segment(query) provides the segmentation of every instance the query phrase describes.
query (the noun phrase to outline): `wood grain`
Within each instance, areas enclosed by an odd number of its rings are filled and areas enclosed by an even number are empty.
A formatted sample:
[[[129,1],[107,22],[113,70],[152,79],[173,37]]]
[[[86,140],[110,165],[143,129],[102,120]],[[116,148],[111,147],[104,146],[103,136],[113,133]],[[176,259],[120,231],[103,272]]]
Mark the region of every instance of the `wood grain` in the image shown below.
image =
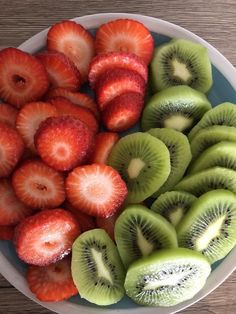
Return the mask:
[[[142,0],[128,1],[123,0],[111,1],[105,0],[101,1],[55,0],[40,1],[30,0],[14,0],[8,1],[4,0],[0,0],[0,46],[16,46],[33,35],[54,23],[63,19],[67,19],[89,14],[108,12],[122,12],[142,14],[160,18],[177,24],[184,27],[202,37],[214,46],[236,67],[236,0],[201,0],[197,1],[193,0],[161,0],[157,1],[151,0],[146,1]],[[228,280],[206,298],[181,313],[190,314],[231,314],[236,313],[236,272],[228,278]],[[0,314],[18,314],[27,313],[48,314],[52,312],[45,309],[29,300],[14,288],[4,279],[0,275]]]

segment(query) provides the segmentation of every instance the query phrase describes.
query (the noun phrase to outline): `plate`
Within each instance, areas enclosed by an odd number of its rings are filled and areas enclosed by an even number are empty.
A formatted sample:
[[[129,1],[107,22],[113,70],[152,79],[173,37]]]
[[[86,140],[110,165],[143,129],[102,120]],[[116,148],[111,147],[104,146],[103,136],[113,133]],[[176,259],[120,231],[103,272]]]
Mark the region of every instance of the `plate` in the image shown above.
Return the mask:
[[[35,298],[29,289],[26,281],[24,275],[26,267],[17,257],[12,244],[7,241],[0,241],[0,272],[7,280],[21,292],[34,301],[46,308],[61,314],[76,314],[80,313],[87,314],[96,314],[99,312],[107,314],[113,314],[117,313],[124,314],[130,313],[141,314],[153,314],[158,312],[158,314],[169,314],[178,312],[195,303],[207,295],[216,288],[233,272],[236,267],[236,247],[231,251],[225,259],[213,265],[213,270],[204,287],[195,297],[190,300],[169,308],[160,307],[156,308],[148,307],[142,307],[135,304],[127,297],[118,303],[109,307],[104,308],[98,307],[83,300],[78,296],[72,298],[68,301],[54,303],[50,302],[41,302]],[[93,32],[99,25],[118,18],[129,18],[137,20],[143,23],[152,33],[155,39],[155,44],[157,45],[170,40],[170,38],[184,38],[204,45],[208,50],[213,68],[213,76],[214,84],[208,95],[209,99],[214,106],[227,101],[236,103],[236,70],[230,62],[211,45],[196,35],[178,26],[162,20],[146,16],[133,14],[117,13],[108,13],[104,14],[99,14],[91,15],[75,18],[74,20]],[[30,53],[34,53],[42,49],[46,44],[46,36],[48,28],[24,42],[19,48]]]

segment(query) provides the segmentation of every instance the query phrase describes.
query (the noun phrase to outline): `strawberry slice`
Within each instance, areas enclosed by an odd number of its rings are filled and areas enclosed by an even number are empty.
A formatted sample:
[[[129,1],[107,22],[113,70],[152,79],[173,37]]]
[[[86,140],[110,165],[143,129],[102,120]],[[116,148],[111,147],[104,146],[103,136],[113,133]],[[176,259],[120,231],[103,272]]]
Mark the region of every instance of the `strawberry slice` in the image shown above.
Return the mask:
[[[69,298],[79,293],[74,284],[71,273],[71,259],[67,257],[66,258],[48,266],[29,266],[26,277],[30,289],[36,296],[40,301],[48,302],[52,302],[61,301]]]
[[[63,21],[52,26],[49,31],[47,37],[47,44],[48,50],[55,50],[64,53],[75,65],[78,69],[81,74],[83,81],[86,81],[90,62],[95,53],[94,43],[94,39],[92,35],[84,28],[79,24],[75,22],[71,21]]]
[[[128,193],[126,185],[117,171],[109,166],[101,164],[93,164],[75,168],[68,176],[66,180],[66,191],[69,202],[77,209],[89,215],[92,215],[100,217],[108,217],[114,214],[119,208],[124,201]]]
[[[71,252],[72,245],[74,241],[80,233],[79,225],[73,215],[69,212],[59,208],[60,209],[44,210],[32,216],[26,218],[16,227],[14,240],[16,251],[20,259],[29,264],[40,266],[47,266],[60,260]]]
[[[81,78],[80,74],[78,70],[68,57],[67,57],[62,53],[55,51],[45,51],[36,55],[36,56],[42,63],[45,67],[48,74],[49,80],[53,88],[54,87],[59,87],[66,88],[70,90],[75,91],[79,89],[81,84]]]
[[[89,76],[89,83],[93,89],[100,75],[109,69],[120,68],[136,71],[139,75],[143,77],[145,83],[147,83],[148,77],[148,71],[147,64],[143,60],[143,59],[139,57],[132,53],[120,52],[109,52],[111,53],[101,54],[94,57],[90,65],[89,73],[88,78]]]
[[[14,230],[15,228],[11,226],[0,226],[0,240],[13,240],[14,234]]]
[[[11,184],[9,180],[5,179],[1,179],[0,182],[0,226],[13,226],[17,224],[23,219],[28,216],[32,214],[33,210],[29,208],[17,198]]]
[[[141,76],[135,72],[130,70],[124,69],[115,69],[113,70],[109,70],[104,72],[100,77],[100,78],[95,86],[95,89],[97,101],[100,108],[102,111],[106,107],[107,103],[116,97],[124,93],[131,92],[135,92],[144,95],[145,91],[145,82]]]
[[[57,117],[51,117],[42,122],[35,136],[35,143],[37,151],[45,163],[57,170],[62,171],[70,170],[79,165],[85,162],[92,149],[94,141],[94,135],[84,123],[78,119],[71,116],[61,116]]]
[[[42,161],[38,160],[32,160],[26,162],[19,168],[13,173],[12,181],[13,187],[18,198],[24,203],[29,206],[33,208],[53,208],[59,206],[65,199],[64,178],[60,173],[46,165]]]
[[[19,160],[23,154],[24,150],[24,143],[21,137],[17,131],[14,128],[7,124],[0,122],[0,178],[9,176],[15,167]]]
[[[115,240],[114,235],[114,231],[115,223],[117,219],[120,214],[119,210],[118,212],[117,212],[113,215],[107,218],[97,217],[96,218],[96,224],[98,228],[101,228],[105,230],[113,241]]]
[[[32,152],[36,154],[37,152],[35,148],[34,141],[34,137],[35,133],[39,126],[42,121],[49,117],[58,115],[57,110],[52,104],[44,102],[33,102],[25,105],[23,107],[20,111],[17,117],[16,123],[16,127],[23,139],[27,148],[29,148]]]
[[[95,138],[95,146],[92,154],[90,159],[90,163],[99,163],[106,164],[108,157],[113,147],[118,140],[119,139],[119,135],[117,133],[107,132],[104,132],[97,134]]]
[[[46,92],[49,86],[49,81],[47,73],[44,67],[39,60],[35,57],[16,48],[5,48],[0,53],[0,98],[7,102],[17,107],[21,107],[25,103],[39,100]]]
[[[0,103],[0,122],[6,123],[13,127],[15,127],[16,119],[18,112],[18,110],[16,109],[11,105],[4,103]]]
[[[140,57],[148,64],[152,57],[154,46],[154,41],[152,36],[149,30],[141,23],[137,21],[129,19],[116,19],[118,20],[111,21],[100,26],[96,33],[95,46],[97,54],[105,53],[110,52],[128,52],[133,53]]]

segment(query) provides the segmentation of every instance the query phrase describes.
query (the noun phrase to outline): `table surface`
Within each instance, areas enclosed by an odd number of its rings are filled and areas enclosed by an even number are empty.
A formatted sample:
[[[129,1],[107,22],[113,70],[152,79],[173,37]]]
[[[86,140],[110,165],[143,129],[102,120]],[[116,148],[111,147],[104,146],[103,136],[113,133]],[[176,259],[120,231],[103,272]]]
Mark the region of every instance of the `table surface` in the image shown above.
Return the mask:
[[[179,25],[193,32],[206,40],[215,47],[236,67],[236,0],[210,0],[206,1],[184,0],[169,0],[149,1],[141,0],[129,1],[121,0],[113,1],[105,0],[101,1],[57,0],[44,0],[40,1],[30,0],[14,0],[8,1],[4,0],[0,0],[0,48],[8,46],[16,46],[33,35],[54,23],[64,19],[68,19],[83,15],[106,12],[122,12],[142,14],[160,18]],[[229,314],[236,313],[236,271],[223,284],[207,297],[186,310],[181,312],[187,314],[223,314]],[[28,313],[47,314],[53,313],[34,303],[19,292],[13,287],[0,275],[0,314],[17,314]]]

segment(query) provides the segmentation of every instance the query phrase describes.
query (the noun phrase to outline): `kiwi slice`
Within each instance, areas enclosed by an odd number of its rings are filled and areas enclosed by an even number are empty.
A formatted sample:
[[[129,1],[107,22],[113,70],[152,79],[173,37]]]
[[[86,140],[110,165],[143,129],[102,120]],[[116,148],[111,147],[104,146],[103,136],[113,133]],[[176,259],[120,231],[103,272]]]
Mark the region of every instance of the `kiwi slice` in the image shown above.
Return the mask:
[[[218,189],[226,189],[236,193],[236,172],[233,170],[221,167],[214,167],[209,169],[203,170],[195,174],[187,176],[183,179],[175,186],[175,190],[179,190],[188,192],[198,197],[199,196],[211,190]]]
[[[156,201],[154,201],[153,205],[152,203],[151,210],[163,216],[176,227],[179,223],[186,212],[188,211],[192,204],[197,198],[193,195],[189,193],[182,191],[171,191],[163,194],[158,197]]]
[[[156,197],[161,194],[167,191],[172,189],[180,180],[183,176],[192,158],[191,151],[188,139],[184,134],[178,131],[171,129],[164,128],[160,129],[159,127],[154,129],[149,129],[148,133],[162,141],[166,145],[168,149],[170,154],[170,158],[171,170],[167,180],[166,181],[163,186],[160,187],[157,192],[153,194],[153,197]]]
[[[134,261],[140,257],[150,255],[155,250],[163,248],[173,248],[178,247],[176,233],[174,227],[163,217],[153,212],[147,208],[141,205],[129,205],[118,218],[115,225],[115,239],[117,244],[118,250],[124,265],[127,267]]]
[[[194,161],[204,150],[205,150],[211,146],[222,141],[229,141],[236,142],[236,128],[234,127],[222,126],[212,126],[203,129],[197,132],[197,133],[192,140],[190,144],[191,146],[192,156]]]
[[[90,302],[99,305],[108,305],[116,303],[124,297],[124,287],[125,271],[116,247],[114,243],[103,229],[95,229],[82,233],[75,241],[72,248],[72,274],[73,280],[79,291],[81,297],[84,298]]]
[[[189,171],[190,174],[193,174],[205,169],[208,169],[213,167],[218,166],[234,170],[236,171],[236,142],[221,142],[212,146],[204,151],[193,163],[190,168]]]
[[[119,172],[123,179],[126,183],[128,188],[128,192],[127,203],[137,203],[141,202],[152,195],[155,191],[161,187],[168,178],[170,171],[170,157],[168,149],[162,141],[146,133],[137,132],[126,136],[120,139],[113,148],[109,156],[108,163]]]
[[[147,104],[143,111],[141,123],[143,131],[147,131],[152,128],[170,128],[179,131],[183,132],[188,130],[194,126],[201,118],[205,112],[211,109],[211,105],[205,95],[187,86],[175,86],[166,89],[154,95]]]
[[[214,190],[204,194],[196,200],[177,228],[178,240],[180,246],[192,249],[201,252],[208,260],[211,264],[225,257],[236,244],[236,197],[232,192],[225,190]]]
[[[177,248],[173,249],[164,249],[154,253],[150,256],[144,257],[134,262],[128,269],[125,280],[125,289],[127,294],[132,300],[138,304],[149,306],[165,306],[163,307],[173,306],[177,304],[190,299],[202,289],[211,271],[210,265],[206,258],[200,253],[184,248]]]
[[[182,85],[187,85],[195,89],[205,93],[212,87],[212,72],[211,65],[207,50],[204,46],[184,39],[174,39],[167,43],[163,44],[155,49],[153,58],[151,64],[151,73],[154,92],[165,89],[171,86]]]
[[[213,126],[216,125],[222,125],[236,127],[236,105],[235,105],[231,103],[227,102],[219,105],[205,113],[201,120],[196,124],[190,132],[188,136],[190,141],[191,141],[198,131],[207,127]]]

